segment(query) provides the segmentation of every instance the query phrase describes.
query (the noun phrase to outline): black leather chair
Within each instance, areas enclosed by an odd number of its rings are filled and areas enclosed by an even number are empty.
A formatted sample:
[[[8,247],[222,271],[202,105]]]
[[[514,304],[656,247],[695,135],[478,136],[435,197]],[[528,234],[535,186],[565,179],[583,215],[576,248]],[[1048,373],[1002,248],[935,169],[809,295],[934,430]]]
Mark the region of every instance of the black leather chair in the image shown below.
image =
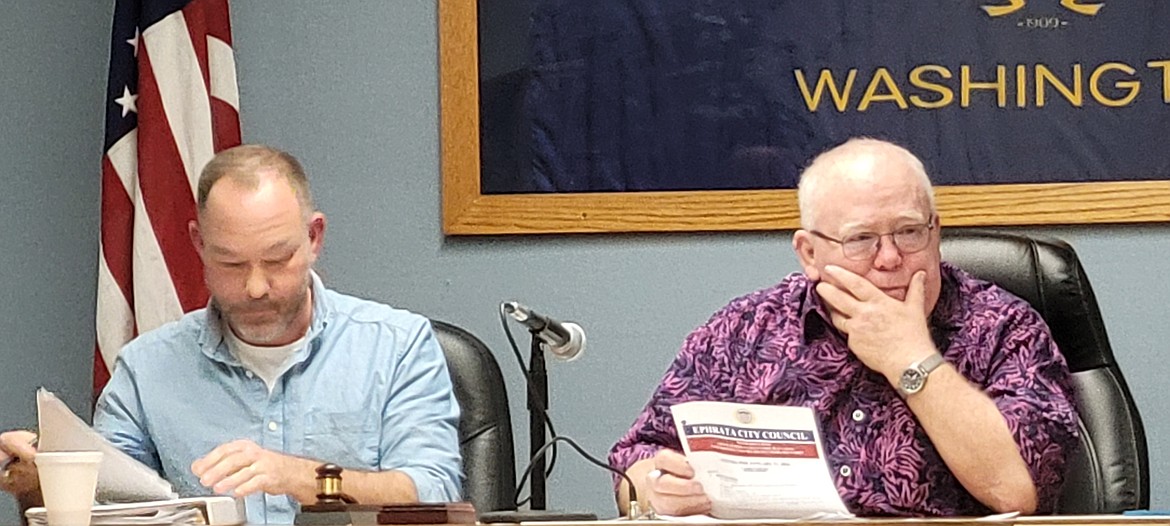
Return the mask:
[[[1114,357],[1093,291],[1076,254],[1070,245],[1060,240],[1005,233],[956,230],[944,232],[942,246],[943,259],[980,278],[997,284],[1029,302],[1048,323],[1055,341],[1067,360],[1073,375],[1080,416],[1081,447],[1072,459],[1056,511],[1061,514],[1110,513],[1149,507],[1149,471],[1146,438],[1138,410]]]
[[[504,380],[496,360],[483,342],[466,330],[442,321],[432,320],[432,325],[446,358],[456,397],[461,409],[459,436],[465,477],[463,498],[472,501],[478,513],[514,509],[515,467],[510,413]]]

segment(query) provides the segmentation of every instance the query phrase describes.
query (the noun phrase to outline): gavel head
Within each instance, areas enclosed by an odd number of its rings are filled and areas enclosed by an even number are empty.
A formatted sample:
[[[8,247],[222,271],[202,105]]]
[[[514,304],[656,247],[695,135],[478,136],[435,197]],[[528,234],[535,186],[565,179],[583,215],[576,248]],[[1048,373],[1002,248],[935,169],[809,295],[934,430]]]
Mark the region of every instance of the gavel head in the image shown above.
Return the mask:
[[[318,504],[329,503],[355,503],[354,499],[345,494],[342,487],[342,468],[335,464],[328,463],[320,465],[316,470],[317,490]]]

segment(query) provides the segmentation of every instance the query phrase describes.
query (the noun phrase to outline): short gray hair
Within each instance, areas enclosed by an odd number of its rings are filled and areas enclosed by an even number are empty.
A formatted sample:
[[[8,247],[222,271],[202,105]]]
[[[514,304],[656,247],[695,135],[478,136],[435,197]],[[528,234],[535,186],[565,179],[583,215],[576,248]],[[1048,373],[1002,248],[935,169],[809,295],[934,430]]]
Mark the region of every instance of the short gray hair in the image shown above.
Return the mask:
[[[311,190],[303,167],[295,157],[288,153],[270,146],[255,144],[246,144],[224,150],[215,155],[202,170],[197,188],[197,209],[199,213],[205,212],[208,196],[213,186],[220,180],[226,177],[252,188],[259,186],[258,171],[267,168],[272,168],[285,177],[294,190],[303,213],[306,216],[315,211]]]
[[[825,178],[834,175],[840,175],[848,163],[859,158],[888,156],[892,154],[902,156],[920,179],[920,186],[925,194],[932,213],[936,211],[935,197],[932,184],[920,159],[903,147],[887,141],[865,137],[850,138],[849,140],[818,155],[801,174],[797,192],[802,229],[813,229],[812,220],[818,200],[821,196],[820,188]]]

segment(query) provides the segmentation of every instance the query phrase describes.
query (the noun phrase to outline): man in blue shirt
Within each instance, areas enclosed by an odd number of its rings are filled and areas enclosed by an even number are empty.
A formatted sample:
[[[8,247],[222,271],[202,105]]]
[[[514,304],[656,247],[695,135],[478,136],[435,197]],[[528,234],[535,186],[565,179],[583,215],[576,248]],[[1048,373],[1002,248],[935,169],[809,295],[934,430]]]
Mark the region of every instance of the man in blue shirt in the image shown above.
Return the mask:
[[[443,355],[426,317],[327,290],[311,268],[322,249],[326,218],[314,208],[304,171],[292,155],[268,147],[249,145],[220,152],[202,172],[197,191],[198,220],[189,225],[191,239],[200,254],[211,299],[209,305],[130,342],[120,354],[111,379],[98,402],[93,427],[120,449],[161,473],[181,495],[224,494],[246,498],[248,523],[292,523],[298,505],[316,502],[315,468],[324,461],[344,466],[345,492],[363,503],[443,502],[460,499],[461,473],[457,432],[459,412]],[[27,432],[0,434],[0,460],[19,457],[18,469],[0,474],[0,486],[28,505],[39,499]]]

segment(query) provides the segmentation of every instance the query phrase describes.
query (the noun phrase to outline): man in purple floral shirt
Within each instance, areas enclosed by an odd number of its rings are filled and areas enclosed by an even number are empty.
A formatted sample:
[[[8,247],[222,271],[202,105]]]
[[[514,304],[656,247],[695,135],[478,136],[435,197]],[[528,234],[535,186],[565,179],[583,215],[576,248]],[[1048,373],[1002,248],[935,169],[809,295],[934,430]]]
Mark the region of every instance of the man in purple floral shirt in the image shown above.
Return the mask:
[[[790,275],[777,285],[734,300],[688,336],[683,347],[632,428],[613,446],[609,462],[632,477],[641,499],[663,514],[682,515],[708,513],[711,504],[682,453],[669,407],[687,400],[714,400],[813,407],[818,417],[828,463],[841,498],[856,515],[980,515],[996,512],[1046,513],[1052,510],[1063,480],[1066,460],[1077,441],[1077,420],[1068,370],[1043,320],[1024,300],[941,261],[938,216],[930,183],[921,162],[906,149],[874,139],[854,139],[817,157],[802,175],[798,193],[803,227],[794,233],[793,245],[805,272]],[[626,490],[619,486],[619,506],[626,508]]]

